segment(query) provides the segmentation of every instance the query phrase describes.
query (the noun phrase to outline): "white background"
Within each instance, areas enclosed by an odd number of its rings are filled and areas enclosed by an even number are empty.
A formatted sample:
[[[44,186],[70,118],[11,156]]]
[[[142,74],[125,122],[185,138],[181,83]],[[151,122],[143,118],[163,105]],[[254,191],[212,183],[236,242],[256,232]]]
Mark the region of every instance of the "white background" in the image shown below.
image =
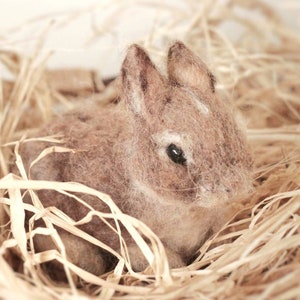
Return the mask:
[[[129,43],[147,36],[156,17],[168,17],[168,13],[159,11],[150,7],[135,10],[129,15],[122,16],[117,20],[104,14],[100,17],[109,20],[110,24],[104,23],[104,34],[99,38],[93,38],[90,27],[94,25],[98,30],[102,29],[101,25],[98,21],[99,11],[94,14],[91,6],[113,2],[115,6],[121,6],[126,1],[102,0],[0,0],[0,50],[14,50],[31,53],[42,33],[48,30],[47,40],[43,46],[44,50],[56,49],[48,61],[48,65],[53,68],[60,67],[83,67],[96,69],[106,76],[114,75],[118,69],[125,50]],[[300,0],[265,0],[277,9],[286,21],[297,30],[300,30]],[[68,15],[72,15],[73,19],[70,26],[62,24],[53,30],[51,26],[51,20],[55,22],[65,21]],[[161,0],[157,3],[176,3],[180,4],[180,0],[169,1]],[[76,19],[80,10],[87,9],[87,13]]]

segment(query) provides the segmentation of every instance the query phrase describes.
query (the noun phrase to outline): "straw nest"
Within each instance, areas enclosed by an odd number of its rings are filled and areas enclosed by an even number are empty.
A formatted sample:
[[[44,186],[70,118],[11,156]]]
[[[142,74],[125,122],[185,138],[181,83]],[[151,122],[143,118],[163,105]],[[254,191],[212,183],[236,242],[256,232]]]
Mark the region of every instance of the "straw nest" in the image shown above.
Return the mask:
[[[27,133],[49,120],[54,113],[60,113],[91,98],[100,106],[114,98],[115,89],[113,83],[106,88],[92,71],[70,70],[50,72],[45,69],[45,56],[40,42],[34,54],[26,56],[12,50],[0,49],[0,63],[10,71],[13,81],[0,80],[0,123],[1,127],[0,178],[0,296],[5,299],[88,299],[96,296],[105,299],[255,299],[295,299],[300,297],[299,279],[300,275],[300,132],[300,36],[287,27],[268,6],[259,1],[185,1],[185,9],[172,6],[160,6],[158,1],[130,2],[135,5],[152,5],[169,12],[169,18],[162,22],[159,17],[151,33],[142,40],[153,55],[161,55],[163,47],[175,37],[180,37],[201,56],[205,55],[210,66],[218,79],[218,88],[224,97],[230,97],[241,113],[248,126],[248,137],[253,151],[255,191],[241,203],[239,211],[231,221],[217,234],[206,242],[199,250],[197,259],[189,266],[174,270],[169,270],[162,244],[150,230],[140,222],[122,214],[107,195],[75,183],[34,182],[28,179],[17,150],[18,140],[23,139]],[[113,217],[130,231],[151,265],[142,273],[133,273],[130,269],[125,250],[119,257],[119,262],[113,271],[100,277],[89,274],[66,261],[63,244],[53,228],[54,223],[102,247],[102,243],[80,232],[67,217],[54,208],[45,209],[38,203],[34,206],[22,203],[22,192],[27,189],[31,194],[35,189],[55,189],[62,193],[80,192],[93,195],[107,202],[111,208]],[[64,264],[69,280],[68,285],[52,282],[43,272],[40,264],[55,258]],[[36,254],[31,242],[34,234],[52,235],[59,249]],[[37,219],[41,217],[47,220],[48,228],[42,232],[37,229],[28,233],[24,230],[24,210],[34,211]],[[16,159],[23,177],[19,178],[9,175],[9,165]],[[223,29],[231,22],[240,33],[238,37],[230,38]],[[116,2],[112,1],[105,7],[94,7],[89,10],[110,9],[111,15]],[[145,236],[152,242],[149,248],[143,241]],[[66,72],[72,80],[62,81],[65,77],[62,72]],[[94,38],[101,35],[101,31],[93,30]],[[65,17],[65,21],[72,22],[72,18]],[[46,31],[41,40],[48,38]]]

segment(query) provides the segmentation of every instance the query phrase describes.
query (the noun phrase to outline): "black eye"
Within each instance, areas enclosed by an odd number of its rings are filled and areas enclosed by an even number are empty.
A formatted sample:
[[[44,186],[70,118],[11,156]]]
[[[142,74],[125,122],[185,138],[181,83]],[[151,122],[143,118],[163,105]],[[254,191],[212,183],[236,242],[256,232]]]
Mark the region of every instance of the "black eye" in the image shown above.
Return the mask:
[[[186,163],[186,159],[184,155],[184,153],[180,147],[178,147],[174,144],[170,144],[167,148],[166,150],[167,154],[171,160],[175,163],[183,165],[187,164]]]

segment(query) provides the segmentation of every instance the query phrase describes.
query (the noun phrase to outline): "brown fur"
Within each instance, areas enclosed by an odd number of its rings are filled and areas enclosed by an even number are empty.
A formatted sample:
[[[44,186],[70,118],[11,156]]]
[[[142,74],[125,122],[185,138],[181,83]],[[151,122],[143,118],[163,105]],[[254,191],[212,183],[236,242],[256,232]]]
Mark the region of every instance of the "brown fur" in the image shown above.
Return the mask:
[[[121,87],[119,103],[104,108],[86,107],[69,113],[55,120],[41,131],[39,135],[64,134],[66,141],[64,146],[75,149],[74,153],[53,153],[44,158],[31,169],[31,178],[79,182],[109,194],[122,211],[143,221],[160,237],[166,248],[171,267],[183,266],[207,238],[217,230],[227,219],[233,199],[240,192],[248,191],[251,160],[243,135],[237,127],[228,103],[218,98],[214,89],[215,79],[202,61],[197,57],[181,42],[177,42],[169,48],[168,63],[168,79],[159,73],[143,49],[136,45],[130,47],[122,67],[120,79]],[[97,248],[93,248],[84,241],[65,233],[63,237],[70,260],[87,270],[97,274],[101,273],[107,268],[106,255]],[[88,211],[77,202],[63,195],[50,191],[40,191],[39,195],[44,205],[57,207],[76,220],[82,218]],[[89,224],[83,225],[82,229],[119,251],[119,242],[108,227],[95,218]],[[21,153],[27,166],[49,144],[36,142],[23,144]],[[125,232],[124,238],[128,241],[133,268],[141,271],[146,265],[144,258]],[[171,143],[181,147],[187,160],[185,165],[176,163],[170,159],[166,153],[166,149]],[[87,196],[83,199],[97,210],[108,211],[103,203]],[[50,242],[37,240],[37,247],[40,251],[51,247]],[[80,259],[86,250],[89,254],[89,259]],[[78,247],[78,251],[73,252],[72,247]]]

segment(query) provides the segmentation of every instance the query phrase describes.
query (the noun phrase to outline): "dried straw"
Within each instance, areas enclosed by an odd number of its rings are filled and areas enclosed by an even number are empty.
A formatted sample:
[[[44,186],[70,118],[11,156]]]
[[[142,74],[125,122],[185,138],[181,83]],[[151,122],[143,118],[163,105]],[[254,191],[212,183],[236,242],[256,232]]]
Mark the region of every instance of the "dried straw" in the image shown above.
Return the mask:
[[[21,158],[18,154],[18,141],[27,133],[48,121],[54,113],[60,113],[80,103],[80,99],[91,98],[102,106],[115,96],[114,83],[102,92],[101,88],[92,90],[89,82],[80,89],[67,85],[61,90],[45,68],[48,54],[42,51],[49,28],[44,31],[32,56],[24,56],[11,49],[0,49],[0,62],[13,74],[13,82],[0,81],[0,144],[0,194],[0,294],[3,299],[88,299],[98,296],[102,299],[256,299],[299,299],[300,291],[300,167],[300,60],[299,56],[300,36],[285,25],[271,8],[259,0],[249,1],[200,1],[194,0],[184,1],[184,8],[150,1],[129,1],[134,6],[162,9],[165,20],[158,13],[155,25],[150,33],[141,39],[154,56],[160,57],[171,39],[180,37],[200,55],[205,56],[218,79],[218,90],[226,97],[231,99],[249,128],[248,135],[255,162],[255,191],[241,203],[239,211],[223,229],[202,246],[195,261],[187,267],[174,270],[169,269],[163,246],[153,232],[139,221],[123,214],[109,196],[79,184],[28,180]],[[104,220],[115,219],[113,230],[119,236],[123,251],[119,255],[99,241],[79,230],[74,221],[55,208],[44,208],[34,191],[46,188],[67,194],[82,202],[75,192],[92,195],[107,203],[111,209],[110,215],[92,210],[79,223],[87,222],[94,215]],[[114,271],[99,277],[89,274],[67,261],[64,246],[53,225],[63,228],[113,253],[120,259]],[[91,44],[105,33],[113,35],[123,11],[132,7],[125,1],[120,10],[116,1],[109,1],[81,11],[61,14],[59,21],[54,27],[65,26],[81,15],[100,10],[106,12],[106,17],[92,24]],[[120,223],[126,227],[148,260],[150,266],[142,273],[135,273],[131,268],[120,228]],[[69,284],[60,284],[52,281],[43,273],[40,264],[55,258],[64,264]],[[32,239],[35,234],[50,235],[59,249],[35,254]],[[25,233],[24,222],[26,209],[34,213],[33,222],[42,217],[46,222],[47,228],[36,228]],[[50,151],[70,151],[59,146],[62,137],[43,137],[59,143],[54,149],[48,149],[36,159],[39,160]],[[22,176],[18,177],[9,174],[9,164],[16,159]],[[232,37],[224,29],[230,21],[240,33],[240,37]],[[24,204],[21,198],[25,189],[31,195],[34,205]],[[87,74],[77,71],[78,80]],[[145,241],[143,236],[150,240],[150,247]],[[255,13],[258,18],[252,18],[250,13]],[[41,19],[37,18],[28,23],[33,23]]]

